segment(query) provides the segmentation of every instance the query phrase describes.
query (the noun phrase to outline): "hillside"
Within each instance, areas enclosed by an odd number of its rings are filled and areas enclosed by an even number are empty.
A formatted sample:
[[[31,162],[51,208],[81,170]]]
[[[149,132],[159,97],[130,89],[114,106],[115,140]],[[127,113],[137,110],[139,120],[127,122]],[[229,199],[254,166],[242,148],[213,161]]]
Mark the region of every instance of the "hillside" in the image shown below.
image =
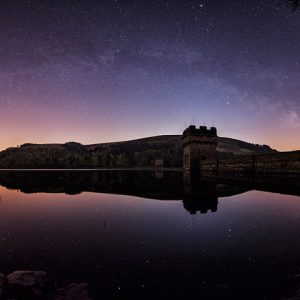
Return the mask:
[[[262,145],[254,144],[235,139],[231,138],[223,137],[218,137],[218,147],[217,149],[219,153],[223,152],[237,154],[265,153],[278,152],[267,145]],[[119,142],[105,143],[99,144],[87,145],[85,146],[89,149],[100,146],[111,146],[123,144],[149,144],[149,145],[158,143],[159,144],[163,143],[164,144],[177,145],[181,144],[181,135],[163,135],[159,136],[148,137],[134,140]]]
[[[181,135],[163,135],[122,142],[105,143],[88,145],[83,145],[79,143],[73,142],[62,144],[24,144],[19,147],[9,148],[0,153],[0,168],[96,168],[153,167],[156,158],[163,158],[165,167],[182,167],[182,156]],[[271,153],[276,151],[265,145],[257,145],[229,138],[219,137],[218,150],[218,155],[222,157],[240,154],[261,153]]]

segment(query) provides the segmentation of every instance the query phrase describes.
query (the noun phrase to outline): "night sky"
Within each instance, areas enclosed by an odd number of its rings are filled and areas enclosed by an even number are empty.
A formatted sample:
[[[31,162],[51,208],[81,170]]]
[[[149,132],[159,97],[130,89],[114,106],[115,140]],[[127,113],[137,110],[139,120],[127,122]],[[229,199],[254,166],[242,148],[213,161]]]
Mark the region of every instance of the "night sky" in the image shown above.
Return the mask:
[[[300,11],[293,12],[284,6],[276,6],[276,0],[218,1],[211,0],[195,1],[87,1],[0,1],[0,150],[27,142],[43,143],[75,141],[87,144],[131,139],[164,134],[181,134],[187,124],[217,126],[219,135],[236,138],[255,143],[266,144],[280,150],[300,149]]]

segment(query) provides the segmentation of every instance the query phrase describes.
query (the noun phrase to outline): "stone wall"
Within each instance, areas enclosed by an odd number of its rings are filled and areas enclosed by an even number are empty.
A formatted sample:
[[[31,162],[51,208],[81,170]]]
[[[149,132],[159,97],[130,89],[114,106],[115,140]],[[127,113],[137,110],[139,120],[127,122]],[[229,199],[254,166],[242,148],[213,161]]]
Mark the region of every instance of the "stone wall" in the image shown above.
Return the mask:
[[[218,172],[220,175],[228,173],[268,173],[275,174],[273,173],[292,174],[300,174],[300,151],[295,151],[291,152],[280,152],[272,154],[241,155],[233,158],[218,159],[216,163],[213,161],[207,160],[201,163],[200,167],[201,173],[210,175],[212,172],[214,173]]]

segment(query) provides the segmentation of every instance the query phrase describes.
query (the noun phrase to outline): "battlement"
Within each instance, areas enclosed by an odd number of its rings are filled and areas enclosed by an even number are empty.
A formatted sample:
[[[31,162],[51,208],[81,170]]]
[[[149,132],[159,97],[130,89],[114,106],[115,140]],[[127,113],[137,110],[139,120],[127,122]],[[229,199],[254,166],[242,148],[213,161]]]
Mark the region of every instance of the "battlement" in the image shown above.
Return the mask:
[[[209,130],[206,126],[201,126],[198,128],[197,129],[195,125],[190,125],[189,127],[184,130],[182,138],[186,137],[187,136],[205,136],[216,137],[217,135],[217,130],[215,127],[211,127]]]

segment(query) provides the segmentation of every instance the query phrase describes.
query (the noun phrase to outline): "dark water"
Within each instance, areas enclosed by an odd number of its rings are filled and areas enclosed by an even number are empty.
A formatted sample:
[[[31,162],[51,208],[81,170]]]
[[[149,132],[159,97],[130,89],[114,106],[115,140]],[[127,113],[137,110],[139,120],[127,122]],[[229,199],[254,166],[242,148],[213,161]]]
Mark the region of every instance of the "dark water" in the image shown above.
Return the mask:
[[[191,296],[203,299],[278,299],[294,295],[298,283],[296,274],[300,273],[300,180],[296,178],[226,178],[213,181],[176,172],[97,171],[72,172],[0,172],[0,271],[7,273],[21,269],[45,270],[60,286],[70,282],[88,282],[91,294],[96,299],[180,299]]]

